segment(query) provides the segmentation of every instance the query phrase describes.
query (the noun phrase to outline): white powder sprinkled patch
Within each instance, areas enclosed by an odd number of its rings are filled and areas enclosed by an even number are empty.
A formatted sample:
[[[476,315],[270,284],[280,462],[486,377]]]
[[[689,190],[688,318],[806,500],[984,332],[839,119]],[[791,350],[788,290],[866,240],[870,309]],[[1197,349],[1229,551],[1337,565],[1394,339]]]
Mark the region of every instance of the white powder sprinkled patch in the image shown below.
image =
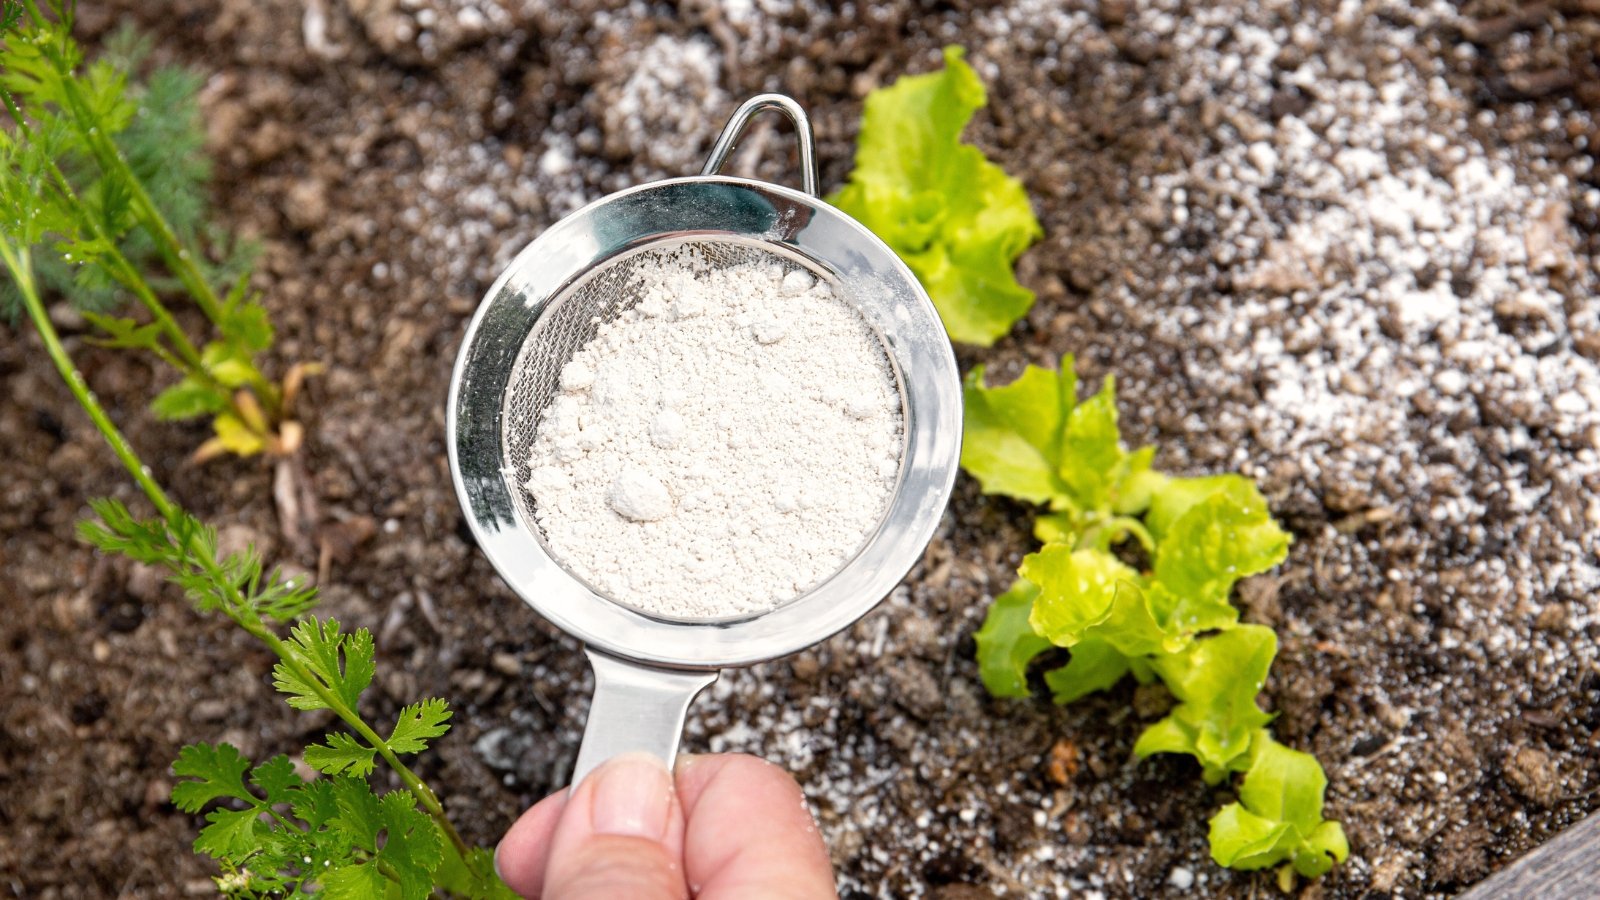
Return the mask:
[[[548,547],[563,564],[610,596],[648,612],[692,619],[762,612],[793,598],[840,569],[882,515],[898,469],[902,425],[898,393],[882,349],[863,319],[824,282],[771,263],[715,268],[686,250],[635,266],[629,289],[643,298],[599,332],[561,370],[558,393],[544,412],[531,450],[529,488]]]

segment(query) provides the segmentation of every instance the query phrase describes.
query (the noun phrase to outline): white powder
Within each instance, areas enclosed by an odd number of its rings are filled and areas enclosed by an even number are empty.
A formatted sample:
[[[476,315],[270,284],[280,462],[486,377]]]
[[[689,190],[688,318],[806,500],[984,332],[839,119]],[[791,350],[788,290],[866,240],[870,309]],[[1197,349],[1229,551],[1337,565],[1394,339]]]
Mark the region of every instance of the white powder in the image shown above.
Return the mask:
[[[693,619],[765,611],[793,598],[835,572],[856,551],[881,515],[898,471],[902,424],[898,394],[884,354],[865,321],[825,284],[804,273],[756,263],[717,269],[682,250],[637,266],[631,277],[642,301],[607,325],[566,364],[559,377],[560,391],[543,414],[531,452],[529,488],[548,547],[572,571],[619,601],[650,612]]]

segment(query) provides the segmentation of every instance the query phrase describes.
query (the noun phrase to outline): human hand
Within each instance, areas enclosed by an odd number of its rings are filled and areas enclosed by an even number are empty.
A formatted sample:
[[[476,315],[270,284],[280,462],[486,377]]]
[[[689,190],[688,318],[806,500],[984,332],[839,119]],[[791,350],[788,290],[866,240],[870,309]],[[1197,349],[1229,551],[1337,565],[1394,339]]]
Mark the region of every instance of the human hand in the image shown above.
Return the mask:
[[[569,794],[565,789],[545,798],[517,819],[496,850],[496,866],[504,882],[523,897],[545,900],[673,900],[692,896],[701,900],[825,900],[837,897],[829,856],[795,781],[786,772],[756,757],[736,754],[681,757],[673,777],[655,757],[636,753],[613,758],[596,769]]]

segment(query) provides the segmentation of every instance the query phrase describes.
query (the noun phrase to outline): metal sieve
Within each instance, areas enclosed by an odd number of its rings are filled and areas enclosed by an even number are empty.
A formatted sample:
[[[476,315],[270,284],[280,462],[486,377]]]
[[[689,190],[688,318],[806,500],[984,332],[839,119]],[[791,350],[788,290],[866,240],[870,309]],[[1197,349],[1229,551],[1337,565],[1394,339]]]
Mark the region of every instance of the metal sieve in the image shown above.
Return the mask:
[[[812,132],[804,110],[789,97],[764,93],[741,104],[723,129],[700,176],[654,182],[609,195],[566,217],[523,249],[490,288],[468,328],[452,377],[447,412],[448,450],[457,493],[477,543],[509,586],[548,621],[584,642],[595,676],[595,692],[572,783],[612,755],[639,750],[674,759],[688,705],[725,668],[770,660],[813,645],[853,623],[888,595],[922,554],[945,508],[957,470],[961,429],[961,390],[953,353],[939,318],[918,280],[890,249],[858,222],[819,199]],[[564,364],[608,322],[639,301],[631,276],[658,251],[689,247],[711,265],[770,264],[805,270],[829,283],[873,329],[898,384],[902,405],[903,444],[898,479],[879,524],[843,567],[799,597],[765,613],[720,620],[680,620],[651,615],[598,591],[562,566],[544,546],[526,483],[530,449]],[[784,113],[796,128],[803,192],[760,181],[717,175],[753,116],[768,109]]]

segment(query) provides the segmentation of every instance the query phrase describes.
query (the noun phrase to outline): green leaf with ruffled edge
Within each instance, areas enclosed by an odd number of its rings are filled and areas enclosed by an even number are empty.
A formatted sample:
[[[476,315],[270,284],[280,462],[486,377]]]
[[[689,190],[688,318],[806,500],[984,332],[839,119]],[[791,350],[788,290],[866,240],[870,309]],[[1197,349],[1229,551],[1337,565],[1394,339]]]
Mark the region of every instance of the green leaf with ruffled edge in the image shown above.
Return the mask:
[[[986,387],[984,366],[977,366],[966,376],[964,387],[964,427],[961,465],[979,481],[985,493],[999,494],[1038,504],[1068,496],[1070,488],[1058,475],[1065,422],[1075,403],[1076,383],[1071,357],[1066,357],[1057,371],[1029,365],[1012,383],[996,387]]]
[[[1109,509],[1111,490],[1119,479],[1126,454],[1121,445],[1115,401],[1115,378],[1107,376],[1100,391],[1071,410],[1067,420],[1058,474],[1072,489],[1073,495],[1081,507],[1088,509]]]
[[[891,86],[873,91],[866,100],[853,172],[847,185],[828,200],[863,223],[897,252],[922,282],[953,340],[986,346],[1008,331],[1032,306],[1035,295],[1017,282],[1012,266],[1023,251],[1043,234],[1021,183],[987,160],[979,149],[959,140],[973,113],[987,103],[984,87],[958,46],[944,48],[944,69],[930,74],[901,77]]]
[[[1223,865],[1242,870],[1262,869],[1282,863],[1292,863],[1294,871],[1306,877],[1318,877],[1349,856],[1348,842],[1339,823],[1321,818],[1327,777],[1315,757],[1279,744],[1263,731],[1253,740],[1248,767],[1239,794],[1239,802],[1228,804],[1211,818],[1209,834],[1213,859]]]
[[[1058,704],[1065,705],[1091,693],[1109,688],[1131,671],[1131,660],[1107,642],[1096,638],[1086,638],[1072,648],[1070,659],[1066,665],[1046,673],[1045,680],[1051,690],[1053,699]]]
[[[984,624],[975,635],[980,676],[987,690],[994,696],[1019,698],[1030,696],[1026,678],[1026,668],[1033,659],[1051,646],[1050,641],[1034,632],[1029,620],[1034,600],[1039,594],[1039,588],[1024,579],[1019,579],[1004,593],[994,599],[987,613]]]
[[[1073,550],[1068,544],[1050,544],[1038,552],[1024,558],[1019,573],[1023,578],[1039,587],[1040,593],[1033,606],[1030,623],[1035,631],[1058,646],[1070,648],[1082,640],[1089,629],[1106,621],[1112,615],[1112,605],[1119,581],[1135,581],[1139,574],[1110,554],[1099,550]]]
[[[1272,718],[1255,704],[1278,646],[1272,629],[1256,625],[1243,625],[1197,640],[1181,653],[1153,657],[1152,664],[1158,676],[1180,702],[1167,717],[1146,729],[1133,749],[1140,759],[1157,752],[1191,753],[1202,765],[1207,784],[1217,784],[1227,773],[1247,766],[1252,737]]]
[[[1183,601],[1195,604],[1226,604],[1234,584],[1243,577],[1263,572],[1279,564],[1286,557],[1290,538],[1271,517],[1265,500],[1253,483],[1241,476],[1227,476],[1212,480],[1214,489],[1203,499],[1188,506],[1166,530],[1160,542],[1154,570],[1154,579]]]

